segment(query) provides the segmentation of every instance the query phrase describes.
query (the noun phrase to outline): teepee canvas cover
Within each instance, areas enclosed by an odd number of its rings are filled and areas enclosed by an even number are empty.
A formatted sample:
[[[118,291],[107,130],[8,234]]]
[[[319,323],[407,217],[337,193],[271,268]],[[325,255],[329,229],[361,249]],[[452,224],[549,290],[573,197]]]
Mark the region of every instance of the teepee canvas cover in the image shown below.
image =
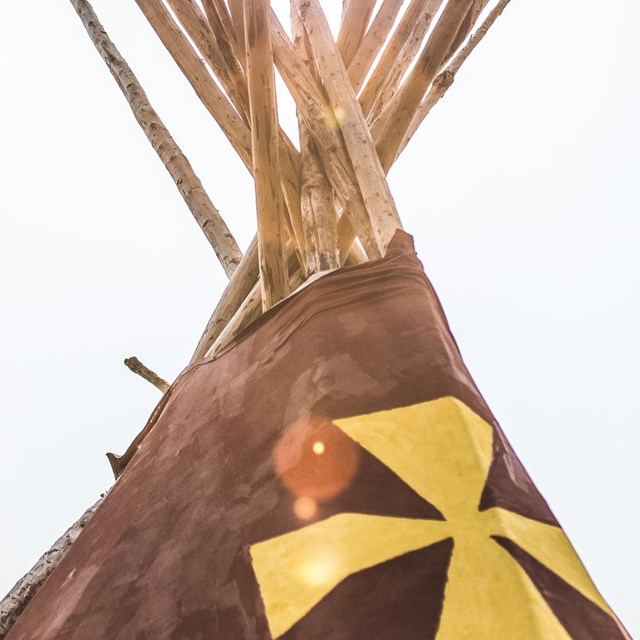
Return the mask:
[[[223,352],[189,367],[172,386],[138,452],[85,530],[16,623],[6,639],[181,638],[337,640],[514,639],[622,639],[628,637],[595,588],[542,497],[534,487],[467,372],[436,297],[415,255],[410,237],[399,231],[383,260],[330,273],[265,314]]]

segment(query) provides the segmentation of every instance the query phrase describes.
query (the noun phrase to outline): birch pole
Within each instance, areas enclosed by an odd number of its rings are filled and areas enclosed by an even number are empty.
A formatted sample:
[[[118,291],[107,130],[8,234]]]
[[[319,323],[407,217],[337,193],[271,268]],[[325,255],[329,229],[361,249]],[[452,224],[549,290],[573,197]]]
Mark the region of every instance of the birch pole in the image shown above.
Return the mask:
[[[176,143],[156,112],[151,105],[143,89],[135,75],[107,34],[90,4],[85,0],[70,0],[94,45],[106,64],[119,87],[125,96],[136,119],[162,162],[172,178],[184,200],[215,252],[227,275],[231,276],[240,261],[242,254],[235,240],[219,212],[209,198],[188,160]]]

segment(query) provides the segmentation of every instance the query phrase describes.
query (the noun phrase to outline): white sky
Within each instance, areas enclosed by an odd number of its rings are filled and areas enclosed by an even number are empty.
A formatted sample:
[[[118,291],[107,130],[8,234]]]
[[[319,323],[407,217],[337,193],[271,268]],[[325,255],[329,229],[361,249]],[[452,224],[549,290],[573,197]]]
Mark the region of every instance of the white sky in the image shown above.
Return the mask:
[[[467,364],[526,467],[570,536],[601,591],[633,634],[640,634],[639,478],[638,361],[640,354],[639,254],[640,90],[637,36],[640,8],[633,0],[612,0],[604,13],[600,2],[571,0],[548,3],[514,0],[460,73],[444,102],[437,106],[389,176],[405,228],[415,235],[419,254],[440,295]],[[68,1],[6,2],[0,27],[0,180],[0,445],[0,592],[4,594],[66,528],[112,483],[105,451],[122,452],[147,419],[160,394],[125,368],[121,359],[134,354],[169,380],[176,376],[188,360],[225,281],[224,273],[141,131]],[[243,248],[253,233],[253,189],[248,174],[130,0],[94,0],[97,13],[142,82],[157,110],[191,161]]]

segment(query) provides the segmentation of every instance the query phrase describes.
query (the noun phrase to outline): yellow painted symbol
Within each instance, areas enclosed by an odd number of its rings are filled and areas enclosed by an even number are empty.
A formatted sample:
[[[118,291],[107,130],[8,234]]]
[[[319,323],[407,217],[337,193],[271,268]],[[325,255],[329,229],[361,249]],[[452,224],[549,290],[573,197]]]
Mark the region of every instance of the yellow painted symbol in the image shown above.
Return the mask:
[[[493,428],[458,399],[447,397],[412,406],[334,421],[341,430],[377,458],[444,515],[445,521],[342,513],[284,535],[252,545],[250,551],[272,637],[278,639],[342,581],[354,573],[451,537],[454,543],[437,640],[493,640],[497,638],[527,640],[569,640],[569,636],[524,570],[491,536],[509,538],[615,619],[609,608],[596,589],[562,530],[500,508],[477,510],[492,460]]]

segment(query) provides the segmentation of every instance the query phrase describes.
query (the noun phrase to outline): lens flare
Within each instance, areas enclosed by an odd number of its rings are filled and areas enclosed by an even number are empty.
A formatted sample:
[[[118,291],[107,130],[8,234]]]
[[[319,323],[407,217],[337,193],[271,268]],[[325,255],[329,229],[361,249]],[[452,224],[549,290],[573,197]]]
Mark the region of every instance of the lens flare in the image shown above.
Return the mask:
[[[326,554],[305,564],[301,568],[301,576],[303,581],[312,586],[320,586],[332,582],[337,570],[337,563],[330,555]]]
[[[334,425],[328,418],[312,417],[292,424],[285,429],[274,450],[274,461],[277,474],[284,486],[297,498],[306,498],[317,502],[331,499],[343,492],[351,483],[357,471],[359,460],[359,450],[355,442]]]
[[[294,512],[299,519],[304,520],[308,520],[314,517],[317,512],[317,504],[315,500],[306,496],[302,496],[295,500],[294,505]]]
[[[325,447],[324,443],[320,441],[316,441],[313,445],[312,449],[315,454],[317,455],[321,455],[325,452]]]

